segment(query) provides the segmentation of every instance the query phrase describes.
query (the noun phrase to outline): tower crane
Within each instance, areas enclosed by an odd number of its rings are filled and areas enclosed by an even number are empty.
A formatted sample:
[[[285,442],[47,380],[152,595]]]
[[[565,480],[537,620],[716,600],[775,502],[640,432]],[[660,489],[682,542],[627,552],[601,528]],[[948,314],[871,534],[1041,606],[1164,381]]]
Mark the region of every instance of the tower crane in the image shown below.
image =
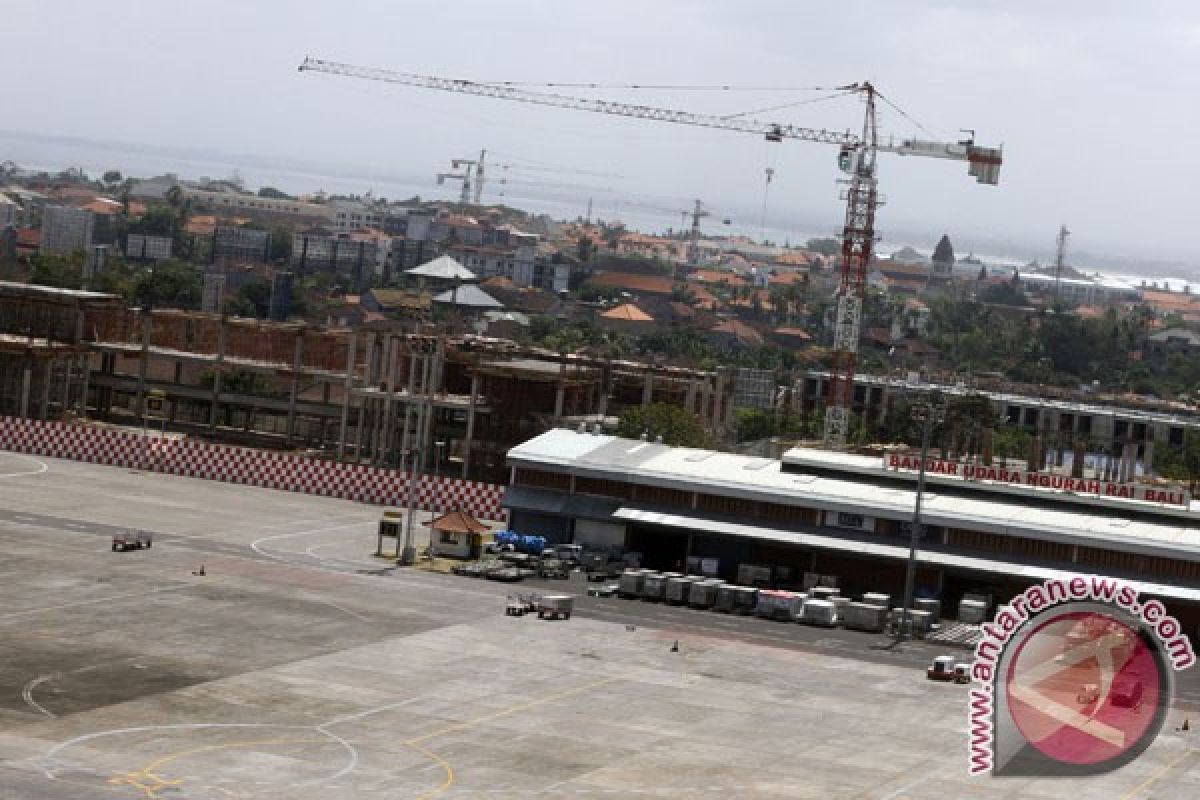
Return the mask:
[[[863,97],[865,109],[861,133],[812,128],[789,124],[761,122],[743,115],[717,116],[635,104],[533,91],[511,85],[432,76],[361,66],[307,57],[300,66],[300,70],[576,110],[760,135],[771,143],[791,139],[839,146],[838,165],[846,177],[841,180],[846,205],[831,368],[826,407],[824,438],[828,447],[844,447],[849,427],[867,273],[875,239],[875,213],[880,202],[877,183],[877,156],[880,152],[968,162],[968,175],[985,184],[997,185],[1003,149],[976,146],[973,131],[961,141],[944,142],[905,138],[880,139],[876,125],[876,100],[885,99],[870,82],[860,82],[837,88]]]
[[[437,185],[443,185],[447,179],[461,181],[460,203],[465,205],[473,201],[478,205],[482,188],[486,150],[483,150],[477,160],[471,159],[456,158],[451,161],[451,168],[455,170],[461,169],[461,172],[437,173]]]

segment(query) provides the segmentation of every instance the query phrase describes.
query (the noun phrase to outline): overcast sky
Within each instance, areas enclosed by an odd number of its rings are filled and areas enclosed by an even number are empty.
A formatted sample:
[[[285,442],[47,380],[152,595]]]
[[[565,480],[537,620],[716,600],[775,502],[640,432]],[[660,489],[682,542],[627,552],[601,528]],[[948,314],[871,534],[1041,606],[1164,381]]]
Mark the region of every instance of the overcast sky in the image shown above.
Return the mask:
[[[304,55],[423,73],[487,80],[832,86],[866,78],[938,137],[954,139],[960,128],[975,128],[978,143],[1005,145],[1000,187],[977,186],[960,163],[881,156],[881,190],[889,200],[877,223],[886,244],[949,231],[960,251],[995,252],[1007,243],[1051,255],[1058,224],[1069,225],[1076,251],[1194,259],[1200,246],[1191,234],[1200,167],[1192,141],[1200,124],[1200,8],[1192,3],[1110,2],[730,2],[510,0],[506,2],[371,2],[211,0],[204,2],[45,0],[4,5],[5,44],[0,50],[6,111],[1,128],[359,167],[355,174],[405,176],[429,182],[451,157],[489,151],[624,176],[618,179],[542,174],[529,178],[616,188],[626,198],[700,198],[743,224],[758,224],[766,166],[776,167],[766,215],[774,225],[831,233],[842,225],[834,147],[801,142],[769,145],[753,136],[621,119],[295,71]],[[708,93],[611,91],[592,95],[723,115],[813,97],[803,92]],[[845,98],[761,114],[760,119],[842,129],[861,125],[861,106]],[[922,133],[886,107],[880,123],[884,133]],[[18,147],[0,156],[22,162]]]

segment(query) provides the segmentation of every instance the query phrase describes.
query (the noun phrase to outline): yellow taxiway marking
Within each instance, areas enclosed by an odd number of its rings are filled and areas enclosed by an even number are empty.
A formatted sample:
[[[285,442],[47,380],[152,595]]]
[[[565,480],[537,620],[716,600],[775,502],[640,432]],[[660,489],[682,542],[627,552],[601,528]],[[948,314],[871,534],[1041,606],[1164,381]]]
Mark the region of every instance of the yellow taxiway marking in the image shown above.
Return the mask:
[[[1187,757],[1196,753],[1199,749],[1189,747],[1185,751],[1169,762],[1148,778],[1142,783],[1135,787],[1127,793],[1121,796],[1120,800],[1131,800],[1160,780]]]
[[[180,779],[169,780],[158,774],[158,770],[168,763],[200,753],[268,745],[299,744],[325,744],[325,739],[269,739],[271,740],[239,741],[216,745],[201,746],[171,753],[123,776],[110,779],[108,783],[116,785],[125,784],[141,791],[151,800],[159,800],[161,791],[181,785],[184,781]]]
[[[419,795],[418,800],[427,800],[445,792],[453,786],[455,781],[455,774],[450,764],[425,747],[423,743],[450,733],[468,729],[493,720],[583,693],[625,679],[625,675],[603,679],[518,704],[466,721],[449,725],[437,730],[403,741],[403,743],[433,760],[443,768],[445,779],[441,785]]]

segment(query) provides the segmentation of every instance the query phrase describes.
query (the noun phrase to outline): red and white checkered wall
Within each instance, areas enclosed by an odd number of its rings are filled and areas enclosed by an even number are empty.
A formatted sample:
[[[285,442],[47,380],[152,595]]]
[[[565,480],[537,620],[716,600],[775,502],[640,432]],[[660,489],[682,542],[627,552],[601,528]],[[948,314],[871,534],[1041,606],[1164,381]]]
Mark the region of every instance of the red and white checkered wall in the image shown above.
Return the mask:
[[[160,440],[157,436],[78,423],[46,422],[6,417],[0,418],[0,450],[31,454],[311,494],[348,499],[375,505],[400,506],[407,500],[408,473],[376,467],[317,460],[289,454],[183,439]],[[424,474],[419,480],[415,492],[415,504],[423,510],[438,511],[461,509],[481,519],[503,520],[507,513],[500,507],[504,486]]]

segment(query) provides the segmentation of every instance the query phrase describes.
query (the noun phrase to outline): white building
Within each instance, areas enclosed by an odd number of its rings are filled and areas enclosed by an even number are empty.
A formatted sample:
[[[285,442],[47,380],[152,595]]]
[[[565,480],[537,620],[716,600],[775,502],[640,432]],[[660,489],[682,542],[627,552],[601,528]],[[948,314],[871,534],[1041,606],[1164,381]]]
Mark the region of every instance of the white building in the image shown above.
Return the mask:
[[[1036,293],[1053,294],[1057,288],[1058,296],[1067,303],[1100,306],[1128,302],[1139,302],[1142,297],[1140,289],[1122,281],[1097,275],[1091,278],[1072,278],[1064,277],[1056,281],[1055,275],[1035,274],[1020,274],[1020,282],[1025,289]]]
[[[381,229],[385,215],[385,209],[380,205],[361,201],[339,200],[333,200],[328,205],[328,214],[333,228],[338,231],[345,232],[350,232],[368,228]]]
[[[185,188],[183,191],[185,198],[189,199],[197,209],[215,212],[236,213],[251,213],[255,212],[329,219],[331,214],[330,206],[289,199],[268,198],[250,194],[244,194],[231,191],[225,191]]]

